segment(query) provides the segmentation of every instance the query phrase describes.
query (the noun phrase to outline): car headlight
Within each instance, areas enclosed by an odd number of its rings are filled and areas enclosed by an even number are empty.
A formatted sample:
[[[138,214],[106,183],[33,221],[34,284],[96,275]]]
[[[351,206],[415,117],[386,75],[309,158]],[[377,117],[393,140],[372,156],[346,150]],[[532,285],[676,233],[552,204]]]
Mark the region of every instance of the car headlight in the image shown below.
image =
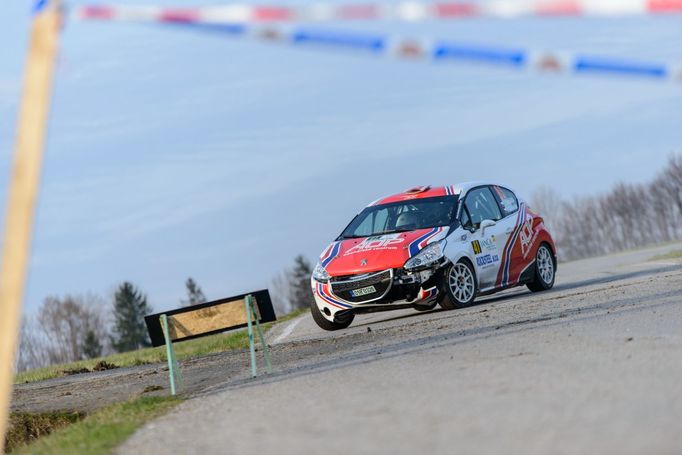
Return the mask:
[[[404,263],[404,268],[409,271],[423,268],[431,266],[437,263],[443,258],[446,241],[444,238],[443,240],[429,244],[417,254]]]
[[[320,282],[326,282],[330,279],[329,275],[325,269],[320,262],[318,262],[315,267],[312,273],[313,278],[316,280]]]

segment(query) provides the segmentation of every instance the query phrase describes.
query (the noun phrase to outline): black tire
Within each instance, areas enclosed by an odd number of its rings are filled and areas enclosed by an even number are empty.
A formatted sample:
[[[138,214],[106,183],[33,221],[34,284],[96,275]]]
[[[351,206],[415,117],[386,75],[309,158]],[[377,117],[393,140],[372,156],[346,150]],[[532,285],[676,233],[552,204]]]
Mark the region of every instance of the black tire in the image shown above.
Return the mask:
[[[445,268],[442,278],[442,288],[443,298],[439,303],[442,308],[448,310],[468,307],[474,303],[478,289],[476,275],[472,265],[468,260],[464,259]],[[463,289],[453,290],[451,284],[456,285],[452,280],[456,280],[461,285],[467,285],[465,294]]]
[[[437,306],[437,302],[435,302],[429,305],[413,305],[413,308],[418,311],[422,312],[434,310],[433,309]]]
[[[540,292],[549,290],[554,286],[556,275],[556,258],[548,244],[542,243],[536,252],[534,280],[526,285],[531,292]]]
[[[316,302],[313,299],[310,303],[311,314],[314,320],[319,327],[323,329],[328,331],[332,331],[344,329],[350,326],[354,319],[354,314],[351,313],[347,315],[342,319],[338,321],[330,321],[326,319],[317,306]]]

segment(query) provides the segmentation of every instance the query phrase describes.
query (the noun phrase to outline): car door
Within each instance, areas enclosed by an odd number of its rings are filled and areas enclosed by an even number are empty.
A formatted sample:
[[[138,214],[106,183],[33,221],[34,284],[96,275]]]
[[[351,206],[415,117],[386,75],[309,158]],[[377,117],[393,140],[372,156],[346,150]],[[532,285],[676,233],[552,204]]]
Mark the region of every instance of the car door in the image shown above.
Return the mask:
[[[504,245],[509,234],[505,234],[506,226],[499,224],[503,217],[500,208],[490,187],[482,186],[468,191],[465,199],[462,216],[462,226],[466,228],[467,224],[472,233],[469,237],[469,245],[470,253],[473,258],[479,285],[479,290],[483,292],[495,288],[501,264],[501,249],[500,245]]]
[[[501,186],[492,185],[491,188],[498,204],[503,217],[498,224],[505,235],[499,239],[498,245],[500,253],[501,263],[496,285],[499,287],[505,287],[514,284],[512,277],[517,276],[518,268],[521,264],[521,258],[519,254],[521,250],[518,246],[524,233],[521,228],[525,220],[521,219],[524,213],[519,213],[521,209],[518,199],[514,193],[510,190]]]

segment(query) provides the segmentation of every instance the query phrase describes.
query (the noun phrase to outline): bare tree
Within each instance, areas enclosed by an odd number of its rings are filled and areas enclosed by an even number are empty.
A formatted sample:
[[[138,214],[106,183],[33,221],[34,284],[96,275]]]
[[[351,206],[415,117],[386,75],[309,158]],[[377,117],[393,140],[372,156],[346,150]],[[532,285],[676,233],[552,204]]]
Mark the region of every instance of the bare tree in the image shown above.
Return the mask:
[[[290,300],[288,270],[284,270],[276,274],[271,280],[270,291],[271,299],[275,310],[281,313],[287,313],[293,310]]]
[[[563,203],[564,203],[559,193],[549,186],[543,185],[538,188],[531,194],[530,205],[533,209],[543,217],[546,225],[547,225],[551,232],[554,225],[561,215]]]
[[[91,294],[74,296],[68,295],[62,298],[51,296],[46,298],[41,306],[37,315],[37,321],[39,330],[43,339],[43,348],[49,363],[62,363],[85,359],[84,348],[89,331],[105,344],[109,337],[102,311],[103,307],[102,299]]]
[[[46,354],[45,347],[42,339],[36,328],[31,317],[23,316],[20,331],[20,340],[16,362],[16,371],[20,372],[42,367],[49,365],[49,360]]]
[[[303,255],[297,255],[294,259],[294,263],[292,267],[285,269],[274,277],[271,283],[273,306],[280,309],[284,312],[288,312],[300,308],[307,308],[313,300],[313,295],[310,280],[312,269],[310,262]]]
[[[604,194],[591,197],[585,197],[559,203],[551,190],[542,187],[532,197],[534,207],[547,217],[556,240],[561,257],[568,260],[615,252],[679,238],[682,238],[682,155],[670,156],[666,166],[652,182],[645,184],[618,183],[609,191]]]

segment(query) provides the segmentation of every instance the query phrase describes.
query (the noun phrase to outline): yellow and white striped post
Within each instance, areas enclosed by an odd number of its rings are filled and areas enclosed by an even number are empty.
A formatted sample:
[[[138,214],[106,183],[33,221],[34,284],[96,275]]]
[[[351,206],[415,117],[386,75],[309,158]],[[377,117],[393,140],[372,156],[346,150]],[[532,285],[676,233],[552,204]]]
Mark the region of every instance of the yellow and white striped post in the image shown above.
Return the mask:
[[[20,106],[14,158],[8,192],[2,260],[0,267],[0,453],[3,453],[12,390],[15,356],[17,346],[25,279],[27,271],[36,199],[38,193],[49,106],[61,19],[59,1],[37,0],[35,5],[25,72],[23,95]]]

